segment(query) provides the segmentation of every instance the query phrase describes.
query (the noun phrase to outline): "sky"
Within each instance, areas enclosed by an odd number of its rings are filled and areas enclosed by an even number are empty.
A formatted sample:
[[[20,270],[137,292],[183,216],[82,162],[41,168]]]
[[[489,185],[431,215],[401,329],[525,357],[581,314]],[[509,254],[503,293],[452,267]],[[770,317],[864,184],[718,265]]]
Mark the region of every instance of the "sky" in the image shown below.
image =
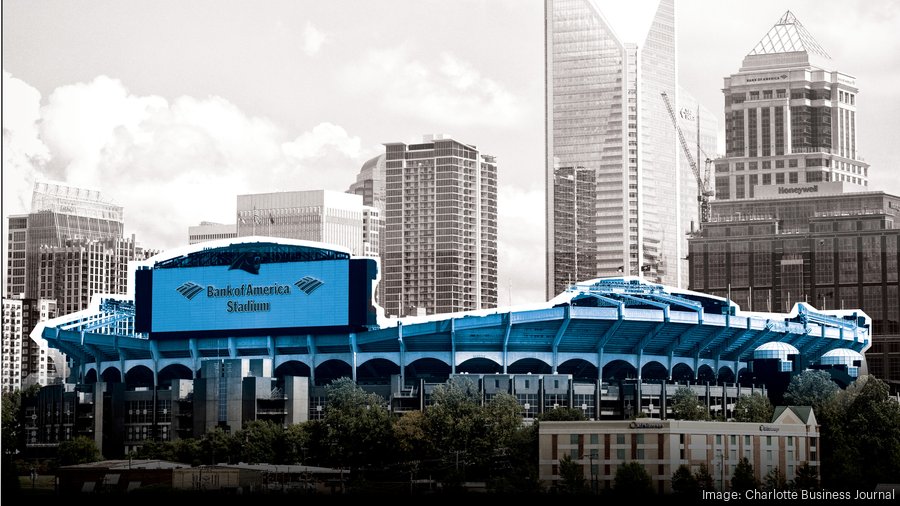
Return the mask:
[[[499,178],[499,302],[517,304],[544,300],[544,6],[540,0],[475,0],[265,1],[3,0],[2,9],[3,228],[7,216],[28,211],[34,180],[53,180],[100,190],[106,198],[125,207],[125,229],[147,248],[165,249],[187,244],[187,227],[205,221],[233,223],[237,194],[312,189],[347,190],[364,161],[382,152],[384,142],[417,142],[424,134],[445,133],[497,157]],[[900,151],[893,148],[900,133],[900,103],[894,90],[900,79],[900,1],[896,0],[676,0],[679,79],[682,86],[723,119],[722,79],[739,70],[742,59],[789,8],[832,57],[833,69],[855,76],[858,83],[858,143],[863,157],[870,165],[870,188],[900,195]],[[597,0],[602,10],[622,38],[639,39],[656,2]]]

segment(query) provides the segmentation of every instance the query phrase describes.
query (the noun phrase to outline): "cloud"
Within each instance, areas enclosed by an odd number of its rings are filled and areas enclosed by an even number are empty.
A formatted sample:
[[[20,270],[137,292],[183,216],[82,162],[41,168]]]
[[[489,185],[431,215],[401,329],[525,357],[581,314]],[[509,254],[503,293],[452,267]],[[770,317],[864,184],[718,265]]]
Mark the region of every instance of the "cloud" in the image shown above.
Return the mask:
[[[303,34],[303,51],[309,56],[314,56],[319,53],[323,45],[327,40],[327,36],[315,27],[311,22],[307,22]]]
[[[236,194],[325,188],[342,191],[352,182],[368,150],[361,149],[360,139],[336,124],[322,123],[298,135],[291,135],[266,118],[249,116],[224,98],[216,96],[199,97],[183,96],[170,100],[157,96],[132,95],[120,80],[102,76],[86,83],[62,86],[51,92],[44,107],[38,108],[41,96],[31,87],[4,74],[4,104],[17,107],[4,107],[4,215],[27,210],[31,186],[36,178],[58,179],[77,186],[98,187],[106,198],[126,207],[126,232],[136,231],[139,242],[150,248],[167,248],[187,243],[187,227],[203,220],[234,222]],[[19,206],[8,205],[6,182],[18,182]],[[14,172],[7,173],[7,157]]]
[[[328,152],[328,148],[333,148],[349,158],[359,158],[361,149],[361,142],[359,137],[350,137],[344,128],[330,123],[325,122],[318,125],[309,132],[303,134],[290,143],[286,143],[281,147],[286,154],[300,159],[309,158],[320,158]]]
[[[531,303],[546,300],[544,289],[544,263],[545,237],[543,232],[545,219],[543,202],[545,197],[542,189],[534,188],[524,189],[509,185],[498,185],[498,302],[500,306]]]
[[[38,127],[41,96],[37,90],[21,80],[13,77],[9,72],[3,71],[2,104],[2,132],[3,150],[2,167],[4,215],[27,212],[30,206],[30,197],[35,177],[41,176],[50,157],[49,149],[40,139]]]
[[[348,93],[369,97],[390,112],[446,126],[494,126],[509,127],[520,123],[524,115],[525,105],[499,83],[483,75],[469,63],[448,52],[442,52],[433,62],[430,58],[427,64],[415,59],[404,46],[394,48],[368,51],[361,60],[349,66],[343,71],[342,82]]]

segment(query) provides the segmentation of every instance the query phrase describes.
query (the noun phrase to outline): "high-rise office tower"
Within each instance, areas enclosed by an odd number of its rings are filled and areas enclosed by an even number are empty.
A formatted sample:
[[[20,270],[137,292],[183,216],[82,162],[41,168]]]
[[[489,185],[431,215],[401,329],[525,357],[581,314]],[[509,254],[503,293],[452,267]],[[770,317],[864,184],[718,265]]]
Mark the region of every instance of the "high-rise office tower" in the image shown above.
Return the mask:
[[[225,224],[203,221],[199,225],[193,226],[189,226],[188,233],[189,244],[193,244],[213,240],[233,238],[237,237],[237,228],[235,224]]]
[[[59,351],[48,347],[45,341],[39,343],[32,340],[29,335],[37,323],[57,316],[56,304],[55,300],[39,299],[4,298],[2,304],[2,370],[0,370],[0,386],[3,392],[14,391],[36,384],[46,385],[65,375],[66,361]]]
[[[661,94],[665,92],[677,111],[696,111],[693,103],[683,105],[678,88],[674,0],[661,0],[646,30],[632,41],[621,38],[593,0],[545,0],[546,117],[547,297],[554,296],[576,279],[632,274],[676,286],[686,286],[688,280],[686,264],[687,238],[691,222],[697,222],[697,191],[691,169],[677,141],[676,132]],[[565,199],[582,197],[583,192],[572,192],[565,174],[585,170],[594,171],[596,184],[593,230],[582,226],[574,238],[566,210],[580,206]],[[699,139],[715,139],[716,127],[710,116],[699,123],[703,132]],[[567,272],[575,257],[594,264],[593,268],[579,264],[577,272]],[[593,240],[595,259],[580,251]],[[681,127],[686,136],[695,136],[695,123]],[[703,149],[713,156],[715,142]]]
[[[90,239],[66,239],[61,246],[41,246],[40,257],[38,293],[42,299],[55,299],[60,314],[67,314],[87,308],[91,298],[96,293],[123,294],[127,293],[129,261],[143,260],[156,253],[151,250],[146,250],[137,244],[133,235],[129,238]]]
[[[738,72],[724,79],[726,130],[726,157],[715,161],[715,188],[717,200],[753,198],[756,186],[837,181],[868,187],[868,164],[864,163],[858,153],[856,129],[857,83],[854,77],[834,70],[830,56],[789,10],[775,24],[744,59]]]
[[[324,190],[309,190],[241,195],[237,195],[237,237],[258,235],[305,240],[334,244],[347,248],[355,255],[363,255],[363,202],[360,196],[340,192]]]
[[[426,136],[420,144],[386,143],[386,188],[385,235],[382,239],[385,295],[382,304],[388,315],[433,314],[496,307],[497,301],[497,165],[494,157],[483,153],[475,147],[444,136]]]
[[[690,239],[691,289],[715,295],[728,296],[745,310],[769,312],[789,312],[796,302],[805,302],[819,309],[831,310],[860,308],[873,319],[872,346],[866,353],[870,374],[893,383],[900,383],[900,231],[896,226],[900,218],[900,197],[875,191],[849,192],[854,184],[840,181],[787,186],[791,188],[806,187],[809,191],[783,193],[784,186],[758,186],[754,199],[716,201],[711,204],[711,221]]]
[[[34,188],[30,214],[9,217],[7,286],[6,296],[38,297],[40,247],[62,246],[67,239],[82,239],[86,240],[116,238],[123,237],[124,221],[123,207],[105,201],[99,191],[73,187],[62,183],[38,182]]]
[[[384,299],[383,267],[385,223],[385,154],[381,154],[366,161],[362,166],[353,184],[348,188],[347,193],[359,195],[363,197],[364,211],[363,217],[364,221],[363,229],[364,254],[368,256],[377,256],[382,267],[382,282],[378,285],[376,298],[380,304]]]

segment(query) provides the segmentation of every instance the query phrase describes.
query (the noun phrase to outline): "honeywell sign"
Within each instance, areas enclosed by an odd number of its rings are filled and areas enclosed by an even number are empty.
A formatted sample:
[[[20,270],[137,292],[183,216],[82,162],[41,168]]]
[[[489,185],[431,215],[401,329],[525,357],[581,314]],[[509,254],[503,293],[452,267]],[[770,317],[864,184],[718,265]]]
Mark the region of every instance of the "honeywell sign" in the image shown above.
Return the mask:
[[[817,182],[815,183],[807,183],[755,186],[754,195],[757,198],[785,198],[808,197],[827,195],[841,194],[847,191],[853,191],[848,188],[845,191],[844,182]],[[856,185],[849,185],[857,189]]]

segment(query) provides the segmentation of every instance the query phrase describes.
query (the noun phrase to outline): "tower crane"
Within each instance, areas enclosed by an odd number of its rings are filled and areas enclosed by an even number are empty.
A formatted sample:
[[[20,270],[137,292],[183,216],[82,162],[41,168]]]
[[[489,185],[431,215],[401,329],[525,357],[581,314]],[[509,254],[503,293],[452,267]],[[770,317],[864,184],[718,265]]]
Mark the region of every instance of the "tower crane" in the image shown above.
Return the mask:
[[[682,148],[689,163],[697,184],[698,193],[697,197],[699,209],[699,217],[701,223],[707,223],[710,217],[710,200],[715,194],[714,190],[710,188],[710,166],[713,160],[706,158],[705,162],[705,169],[703,175],[701,172],[694,158],[691,153],[682,131],[678,124],[674,110],[665,91],[661,91],[661,95],[673,123]],[[698,133],[698,151],[699,149],[699,131]],[[699,125],[699,117],[697,120]]]

